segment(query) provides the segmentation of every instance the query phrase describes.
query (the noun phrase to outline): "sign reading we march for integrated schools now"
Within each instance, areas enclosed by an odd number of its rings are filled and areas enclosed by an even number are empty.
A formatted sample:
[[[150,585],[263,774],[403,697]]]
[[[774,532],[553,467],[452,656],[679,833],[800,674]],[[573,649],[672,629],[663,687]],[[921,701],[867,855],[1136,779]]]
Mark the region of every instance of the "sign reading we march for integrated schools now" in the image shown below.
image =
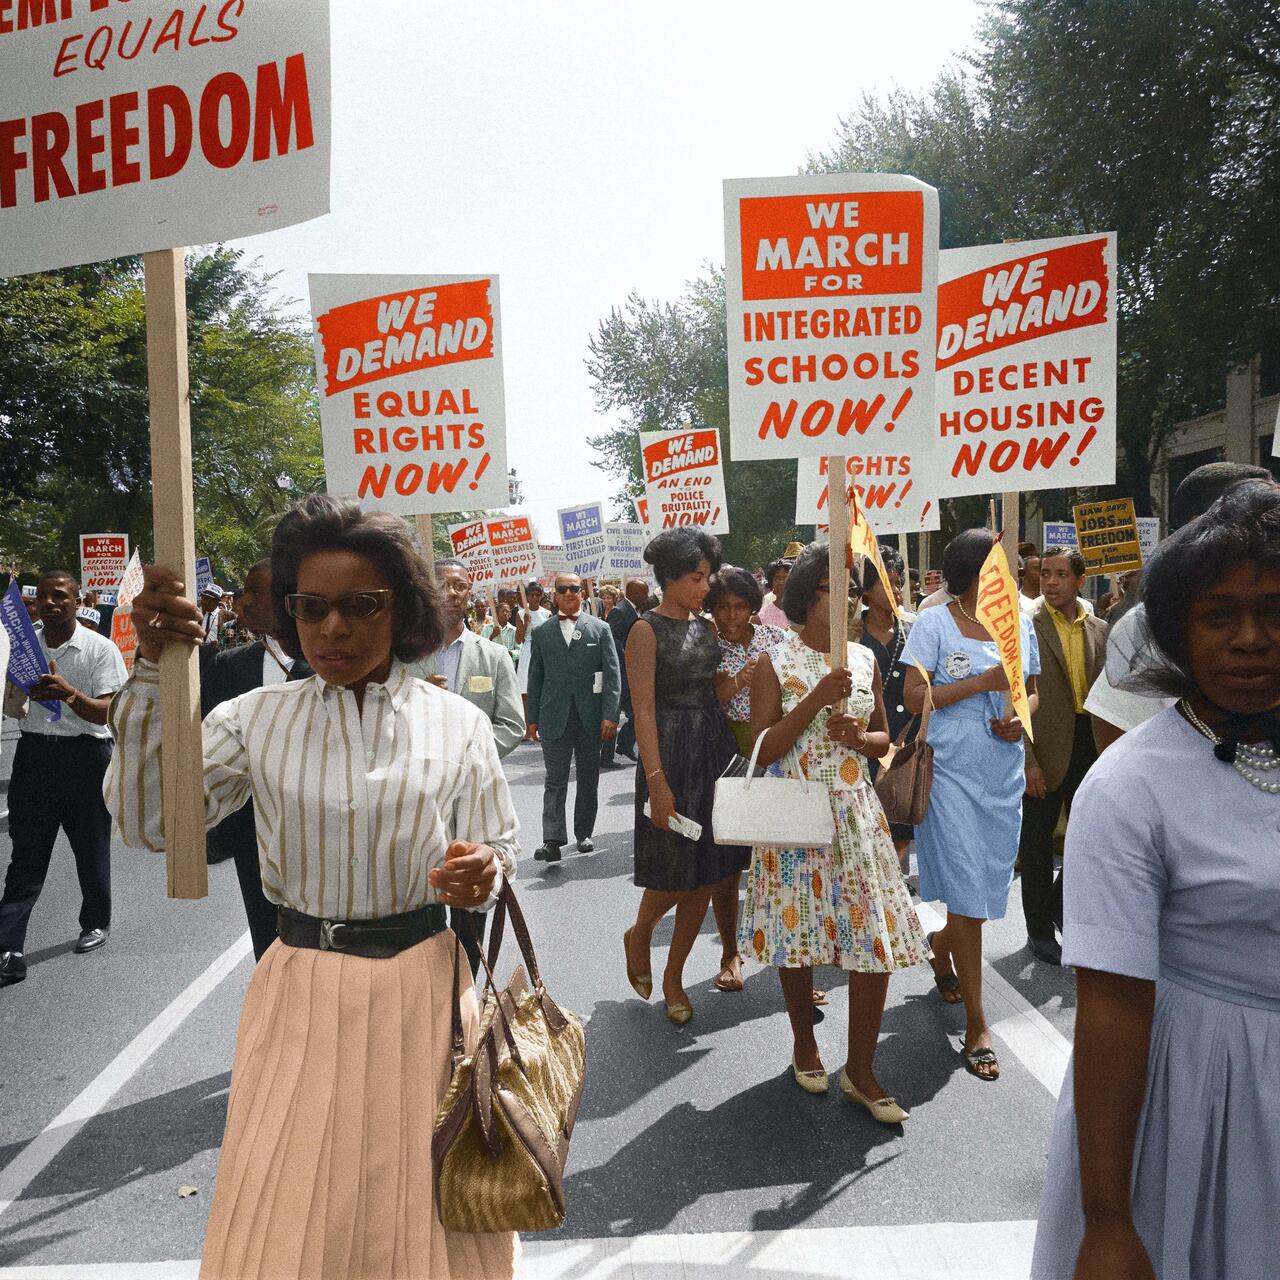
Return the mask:
[[[429,514],[468,508],[496,508],[508,501],[498,281],[495,276],[310,275],[309,279],[327,490],[402,514]]]
[[[541,564],[535,530],[528,516],[509,517],[485,517],[484,523],[496,587],[517,587],[531,578],[541,576]]]
[[[659,531],[685,525],[697,525],[712,534],[727,534],[730,530],[719,431],[713,427],[684,431],[640,433],[640,441],[647,500],[645,524],[652,520],[654,528]]]
[[[1112,484],[1115,476],[1116,355],[1116,237],[1111,232],[1092,235],[945,250],[940,256],[935,451],[939,464],[938,495],[950,496]]]
[[[874,459],[884,480],[910,480],[921,499],[936,498],[928,446],[934,436],[934,355],[938,244],[937,191],[909,177],[879,174],[819,174],[794,177],[725,181],[728,360],[732,452],[736,461],[849,454]]]
[[[327,213],[329,192],[329,17],[327,0],[176,5],[148,0],[2,0],[0,15],[0,277],[96,261],[147,251],[253,235]]]

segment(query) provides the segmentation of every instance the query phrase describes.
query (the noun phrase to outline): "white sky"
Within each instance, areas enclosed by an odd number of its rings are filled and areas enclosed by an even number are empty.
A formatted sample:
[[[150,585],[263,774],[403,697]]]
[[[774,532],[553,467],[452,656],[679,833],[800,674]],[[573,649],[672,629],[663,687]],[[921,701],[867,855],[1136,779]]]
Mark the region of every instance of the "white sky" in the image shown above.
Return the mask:
[[[509,464],[516,469],[543,541],[557,541],[556,508],[612,495],[615,484],[594,466],[586,438],[608,424],[597,414],[584,362],[589,334],[633,289],[648,297],[673,300],[706,260],[724,260],[721,179],[795,173],[809,152],[830,146],[838,123],[865,92],[925,88],[946,62],[969,47],[981,12],[978,0],[901,0],[881,5],[852,0],[450,0],[331,0],[333,64],[332,212],[320,220],[237,242],[305,306],[307,272],[499,273],[501,290]]]

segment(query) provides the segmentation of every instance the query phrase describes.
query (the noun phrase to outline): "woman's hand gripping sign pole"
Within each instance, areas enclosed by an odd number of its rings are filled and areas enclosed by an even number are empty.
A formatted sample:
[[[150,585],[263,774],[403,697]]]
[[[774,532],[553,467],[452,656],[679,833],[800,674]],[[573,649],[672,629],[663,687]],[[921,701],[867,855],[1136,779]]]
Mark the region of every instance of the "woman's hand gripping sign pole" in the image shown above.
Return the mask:
[[[1017,584],[1014,579],[1001,541],[996,538],[980,572],[975,615],[995,643],[1009,687],[1006,697],[1006,713],[1011,711],[1017,715],[1029,739],[1033,739],[1031,712],[1023,666],[1020,639],[1020,612]]]

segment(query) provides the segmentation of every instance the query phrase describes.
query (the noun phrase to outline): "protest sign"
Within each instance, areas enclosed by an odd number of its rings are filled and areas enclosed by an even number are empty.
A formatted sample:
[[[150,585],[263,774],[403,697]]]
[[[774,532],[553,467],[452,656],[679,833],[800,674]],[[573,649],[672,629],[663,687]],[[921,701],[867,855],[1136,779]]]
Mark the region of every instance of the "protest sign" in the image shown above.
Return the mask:
[[[144,587],[144,575],[139,552],[135,550],[129,560],[128,564],[117,585],[118,608],[123,609],[130,609],[134,598]]]
[[[46,0],[0,4],[0,52],[5,70],[0,80],[0,276],[28,273],[183,245],[238,238],[304,221],[327,212],[329,192],[329,41],[327,0],[186,6],[139,0],[127,5]]]
[[[602,503],[596,502],[558,510],[557,514],[563,549],[571,567],[569,571],[584,576],[596,576],[600,571],[605,552],[604,512]]]
[[[849,502],[849,546],[854,558],[854,565],[858,566],[858,557],[863,556],[870,560],[879,579],[886,599],[896,617],[900,617],[896,595],[881,554],[879,543],[860,505],[855,499]]]
[[[0,600],[0,623],[8,637],[9,651],[5,669],[7,679],[28,695],[32,687],[49,669],[40,641],[28,614],[16,579],[11,579],[10,584]],[[51,719],[58,720],[61,715],[61,703],[55,700],[40,702],[51,712]]]
[[[942,588],[943,584],[943,579],[941,569],[931,569],[925,572],[924,578],[923,589],[926,595],[930,594]]]
[[[1160,523],[1158,517],[1137,517],[1136,522],[1142,559],[1145,564],[1155,550],[1159,542],[1159,527]]]
[[[494,586],[494,574],[485,519],[481,518],[446,527],[453,555],[465,563],[475,589],[483,594]]]
[[[1046,521],[1043,525],[1043,547],[1046,552],[1051,548],[1077,548],[1078,544],[1076,529],[1074,523],[1070,522]]]
[[[1116,368],[1116,238],[1112,232],[1093,235],[952,249],[941,252],[938,295],[936,422],[932,446],[939,457],[937,494],[942,497],[1111,484],[1115,476]]]
[[[80,534],[80,583],[82,592],[95,591],[114,591],[125,571],[129,558],[129,539],[127,534],[119,533]]]
[[[328,492],[402,514],[427,514],[469,507],[498,507],[509,501],[498,286],[497,276],[309,275],[317,382]]]
[[[200,556],[195,559],[196,581],[196,599],[213,583],[213,576],[210,557]]]
[[[556,576],[562,574],[574,574],[578,572],[573,566],[571,559],[563,546],[556,544],[539,544],[538,548],[541,567],[541,574],[539,580],[545,588],[552,589]]]
[[[520,586],[530,579],[540,577],[541,570],[537,539],[528,516],[488,518],[484,521],[494,577],[494,586],[508,588]]]
[[[910,475],[898,469],[904,464],[909,468],[909,460],[892,455],[869,457],[855,455],[847,458],[847,501],[856,502],[876,534],[883,534],[932,531],[940,528],[940,506],[936,499],[917,490]],[[827,525],[828,509],[827,458],[800,458],[798,463],[795,520],[797,524]]]
[[[730,531],[719,430],[707,428],[687,431],[641,433],[639,437],[646,488],[647,508],[652,514],[655,531],[695,524],[711,534],[726,534]]]
[[[1133,500],[1124,498],[1073,506],[1078,547],[1086,562],[1089,574],[1117,573],[1142,566],[1142,556]]]
[[[649,504],[647,497],[638,497],[634,499],[634,504],[639,523],[647,528],[650,526]]]
[[[131,609],[116,609],[111,618],[111,640],[115,643],[121,654],[127,670],[132,673],[137,648],[138,638],[133,622]]]
[[[1001,542],[996,539],[980,571],[975,616],[994,641],[1008,682],[1007,701],[1020,720],[1028,737],[1034,738],[1023,665],[1019,592]]]
[[[651,579],[651,566],[644,561],[643,553],[651,538],[650,531],[640,525],[622,522],[612,522],[605,525],[606,549],[601,572],[602,576],[624,581],[629,578]]]
[[[934,355],[938,230],[937,191],[910,177],[882,174],[836,173],[728,181],[724,183],[728,360],[732,454],[739,461],[841,454],[906,456],[916,483],[933,497],[926,446],[933,437]]]

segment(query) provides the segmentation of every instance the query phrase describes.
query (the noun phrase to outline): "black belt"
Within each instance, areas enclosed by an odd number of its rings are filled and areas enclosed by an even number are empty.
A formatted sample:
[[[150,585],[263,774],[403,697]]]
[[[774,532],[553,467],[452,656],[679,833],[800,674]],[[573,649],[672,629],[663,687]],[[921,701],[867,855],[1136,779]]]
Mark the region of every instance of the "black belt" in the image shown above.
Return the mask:
[[[337,920],[310,916],[282,906],[278,908],[277,931],[280,940],[288,946],[332,951],[371,958],[388,958],[445,930],[447,926],[446,911],[443,905],[433,904],[410,912],[372,920]]]

